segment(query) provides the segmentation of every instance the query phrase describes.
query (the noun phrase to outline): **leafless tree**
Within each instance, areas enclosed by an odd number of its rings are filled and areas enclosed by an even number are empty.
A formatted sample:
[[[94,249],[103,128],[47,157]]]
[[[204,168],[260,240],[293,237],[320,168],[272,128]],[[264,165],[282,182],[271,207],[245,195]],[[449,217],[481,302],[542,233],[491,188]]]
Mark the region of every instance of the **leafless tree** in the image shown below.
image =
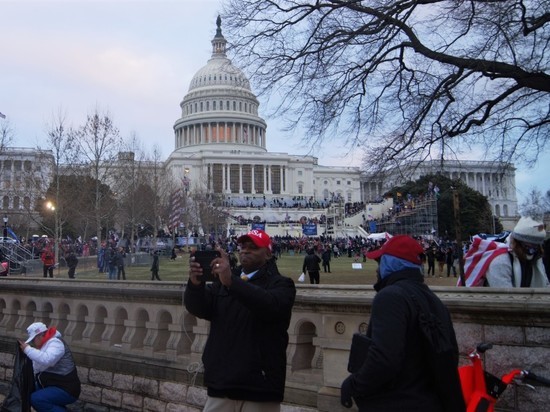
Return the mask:
[[[137,231],[137,225],[147,220],[145,218],[147,207],[151,199],[145,199],[143,190],[139,190],[147,183],[147,171],[145,159],[146,158],[145,151],[137,134],[132,133],[127,141],[123,143],[123,149],[118,158],[116,165],[116,179],[113,180],[112,186],[118,200],[118,205],[117,222],[119,225],[123,236],[128,234],[130,239],[134,239]],[[124,231],[129,228],[130,234]]]
[[[55,257],[57,263],[59,260],[59,243],[63,237],[63,233],[62,229],[68,212],[61,207],[66,203],[60,201],[62,195],[60,189],[60,183],[62,167],[63,163],[70,163],[75,159],[76,153],[74,149],[73,138],[70,132],[70,129],[67,124],[66,116],[61,108],[52,117],[52,121],[47,127],[47,149],[51,150],[53,157],[53,173],[54,199],[50,200],[49,206],[54,216],[54,225]]]
[[[207,192],[198,182],[193,189],[186,194],[184,220],[187,224],[188,229],[194,232],[201,232],[205,235],[214,234],[216,237],[221,236],[225,236],[225,232],[228,214],[222,204],[220,195]]]
[[[9,121],[10,120],[2,119],[0,117],[0,153],[4,151],[5,148],[10,146],[14,139],[14,131]]]
[[[377,171],[406,161],[426,159],[436,152],[438,158],[471,145],[484,145],[487,157],[493,159],[535,162],[539,153],[548,146],[550,116],[549,36],[550,6],[549,0],[411,0],[370,1],[352,0],[230,0],[225,3],[223,26],[229,33],[230,51],[240,66],[246,69],[262,94],[280,99],[274,113],[287,119],[289,128],[305,127],[305,142],[313,146],[338,136],[350,150],[364,149],[371,167]]]
[[[104,193],[101,189],[102,182],[108,182],[112,181],[111,171],[112,167],[115,162],[122,143],[118,128],[114,125],[112,117],[106,112],[102,113],[96,108],[92,113],[88,115],[85,123],[80,127],[72,131],[72,137],[78,152],[79,158],[84,170],[88,170],[90,175],[96,183],[94,204],[96,233],[99,245],[102,239],[102,222],[108,217],[105,213],[109,206],[116,207],[116,204],[110,205],[105,205]]]
[[[529,216],[536,220],[540,220],[541,221],[550,214],[550,190],[547,190],[545,194],[536,188],[532,188],[520,206],[520,212],[522,216]]]

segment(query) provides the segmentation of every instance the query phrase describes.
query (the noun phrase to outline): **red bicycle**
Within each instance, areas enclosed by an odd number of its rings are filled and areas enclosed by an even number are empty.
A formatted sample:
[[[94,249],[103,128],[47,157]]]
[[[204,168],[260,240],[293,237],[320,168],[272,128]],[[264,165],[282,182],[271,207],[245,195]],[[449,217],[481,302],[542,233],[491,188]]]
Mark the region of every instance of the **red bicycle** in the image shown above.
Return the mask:
[[[466,412],[493,412],[497,400],[510,384],[520,385],[535,389],[528,381],[535,382],[546,386],[550,386],[550,380],[539,376],[530,371],[526,370],[515,369],[504,375],[500,378],[484,370],[482,356],[487,350],[491,349],[493,345],[490,343],[480,343],[474,351],[469,354],[471,365],[459,367],[459,373],[464,397],[466,405]]]

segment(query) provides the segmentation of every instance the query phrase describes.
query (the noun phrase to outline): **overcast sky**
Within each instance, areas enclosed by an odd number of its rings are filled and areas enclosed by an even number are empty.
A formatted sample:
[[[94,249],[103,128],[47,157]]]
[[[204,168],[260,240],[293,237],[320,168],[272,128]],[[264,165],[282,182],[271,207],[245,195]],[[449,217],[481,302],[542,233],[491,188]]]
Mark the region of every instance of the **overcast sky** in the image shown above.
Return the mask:
[[[87,114],[96,108],[109,112],[125,139],[135,132],[146,148],[150,148],[157,143],[165,159],[174,149],[173,124],[180,116],[179,104],[186,93],[192,76],[206,64],[211,55],[211,40],[215,34],[217,17],[221,1],[211,0],[0,0],[0,112],[4,114],[15,132],[14,147],[45,147],[45,129],[60,108],[65,112],[68,122],[75,126],[83,124]],[[520,200],[533,186],[545,191],[550,189],[550,154],[546,153],[536,168],[527,170],[518,165],[516,180]],[[268,150],[293,154],[306,154],[310,149],[300,145],[300,136],[286,136],[276,120],[265,118],[268,124],[267,139]],[[312,154],[318,157],[321,165],[360,166],[361,151],[345,158],[334,149],[334,141],[321,148],[317,148]]]

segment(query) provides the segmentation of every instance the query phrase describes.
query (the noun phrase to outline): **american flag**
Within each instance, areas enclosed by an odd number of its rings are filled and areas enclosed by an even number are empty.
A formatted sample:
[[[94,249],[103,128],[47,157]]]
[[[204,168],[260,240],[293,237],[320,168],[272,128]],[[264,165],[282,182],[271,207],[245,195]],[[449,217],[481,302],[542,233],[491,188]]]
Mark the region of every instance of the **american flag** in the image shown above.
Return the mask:
[[[485,279],[485,274],[490,264],[494,258],[508,252],[508,247],[506,244],[484,239],[477,236],[474,236],[472,245],[464,257],[465,287],[479,286],[483,286]],[[461,286],[459,281],[458,286]]]
[[[170,201],[171,206],[170,213],[170,228],[173,229],[178,227],[181,221],[182,209],[182,189],[177,189],[172,193]]]

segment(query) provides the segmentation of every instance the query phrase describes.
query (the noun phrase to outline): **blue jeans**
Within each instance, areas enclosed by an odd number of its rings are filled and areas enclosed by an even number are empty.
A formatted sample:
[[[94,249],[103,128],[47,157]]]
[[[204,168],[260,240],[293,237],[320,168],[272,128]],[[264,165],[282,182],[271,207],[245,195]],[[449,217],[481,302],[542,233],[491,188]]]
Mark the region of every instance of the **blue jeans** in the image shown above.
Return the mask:
[[[38,412],[65,412],[66,410],[65,405],[73,403],[77,401],[77,399],[59,387],[51,386],[36,391],[31,394],[31,406]]]

